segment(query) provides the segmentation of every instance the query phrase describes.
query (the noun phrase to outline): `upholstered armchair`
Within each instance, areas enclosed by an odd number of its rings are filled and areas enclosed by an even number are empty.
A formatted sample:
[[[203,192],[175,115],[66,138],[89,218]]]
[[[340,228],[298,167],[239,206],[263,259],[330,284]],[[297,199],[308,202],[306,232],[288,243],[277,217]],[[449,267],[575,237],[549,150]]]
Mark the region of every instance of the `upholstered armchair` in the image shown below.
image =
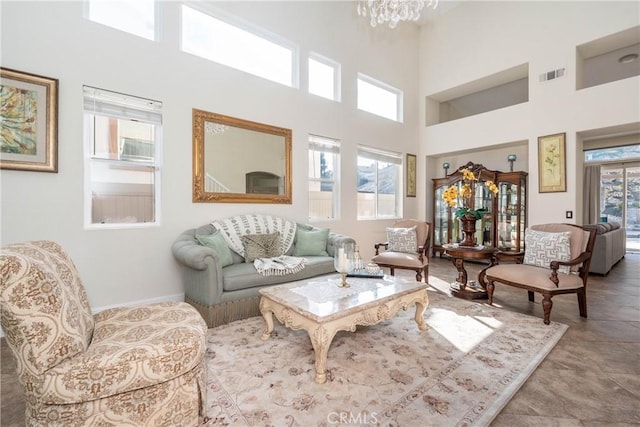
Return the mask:
[[[85,291],[73,262],[58,244],[48,241],[35,241],[3,247],[0,253],[0,297],[1,323],[9,346],[16,360],[17,373],[26,397],[26,426],[139,426],[148,425],[197,426],[200,415],[204,415],[205,391],[204,361],[206,325],[196,310],[186,303],[163,303],[131,308],[113,308],[93,315]]]
[[[589,268],[596,236],[595,230],[571,224],[544,224],[529,227],[525,232],[525,251],[517,253],[499,252],[495,255],[497,264],[487,269],[485,279],[487,284],[488,302],[492,305],[496,283],[522,288],[528,291],[529,301],[534,302],[534,293],[541,293],[545,324],[549,324],[552,305],[552,297],[562,294],[577,293],[580,317],[587,318],[587,296],[586,292]]]
[[[371,261],[382,267],[390,268],[390,275],[395,275],[395,269],[406,269],[416,271],[416,281],[422,281],[423,275],[427,283],[428,278],[430,235],[430,223],[428,222],[411,219],[403,219],[395,222],[392,227],[388,227],[386,231],[387,242],[379,243],[374,244],[375,254]],[[379,251],[382,247],[384,251]]]

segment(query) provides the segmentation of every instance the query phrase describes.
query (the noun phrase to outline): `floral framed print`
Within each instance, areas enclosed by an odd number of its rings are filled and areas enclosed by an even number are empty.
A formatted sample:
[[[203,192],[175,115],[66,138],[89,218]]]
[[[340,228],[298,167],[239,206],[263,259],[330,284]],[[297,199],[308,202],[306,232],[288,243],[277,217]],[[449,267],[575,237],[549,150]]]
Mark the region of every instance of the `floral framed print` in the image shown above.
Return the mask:
[[[5,169],[45,172],[57,172],[57,131],[58,81],[59,80],[0,67],[0,168]]]
[[[566,161],[565,132],[552,135],[544,136],[538,138],[539,190],[540,193],[553,192],[566,192]]]
[[[416,155],[410,154],[406,154],[406,197],[416,197]]]

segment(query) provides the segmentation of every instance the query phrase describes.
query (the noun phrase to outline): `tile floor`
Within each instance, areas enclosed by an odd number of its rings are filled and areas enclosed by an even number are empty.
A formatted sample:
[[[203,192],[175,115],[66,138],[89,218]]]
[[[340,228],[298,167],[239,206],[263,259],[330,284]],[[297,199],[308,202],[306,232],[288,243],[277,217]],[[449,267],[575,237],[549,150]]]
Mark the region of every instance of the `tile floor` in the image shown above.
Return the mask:
[[[588,286],[588,319],[579,318],[576,295],[562,295],[554,298],[551,319],[571,326],[565,335],[492,423],[492,427],[561,426],[627,426],[640,425],[640,254],[629,254],[606,276],[590,275]],[[1,401],[0,426],[24,426],[24,400],[15,375],[15,365],[3,338],[0,345],[1,368],[0,395]],[[494,295],[494,304],[504,308],[542,318],[541,297],[536,295],[536,303],[529,303],[526,291],[497,285]],[[449,261],[436,257],[431,260],[429,284],[444,292],[448,292],[448,283],[454,279],[457,273]],[[477,264],[466,264],[471,278],[484,266]]]

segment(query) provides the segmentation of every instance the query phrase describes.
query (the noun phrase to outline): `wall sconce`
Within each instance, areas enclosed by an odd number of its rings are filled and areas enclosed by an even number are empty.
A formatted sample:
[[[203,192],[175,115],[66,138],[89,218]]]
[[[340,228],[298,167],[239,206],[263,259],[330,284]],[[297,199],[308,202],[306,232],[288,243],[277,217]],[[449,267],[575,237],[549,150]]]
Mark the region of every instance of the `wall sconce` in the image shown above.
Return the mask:
[[[518,157],[514,154],[509,154],[507,158],[510,164],[510,171],[513,172],[513,165],[517,158]]]
[[[450,164],[448,162],[444,162],[442,166],[445,172],[445,178],[448,174],[448,169],[450,168]]]

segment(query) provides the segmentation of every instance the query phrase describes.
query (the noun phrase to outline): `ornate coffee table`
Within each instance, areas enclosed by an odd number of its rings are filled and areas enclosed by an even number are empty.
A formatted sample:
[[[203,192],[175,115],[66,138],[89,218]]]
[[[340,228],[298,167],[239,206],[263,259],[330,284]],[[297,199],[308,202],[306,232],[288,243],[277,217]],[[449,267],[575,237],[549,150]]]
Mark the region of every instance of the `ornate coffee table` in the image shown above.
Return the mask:
[[[357,325],[373,325],[389,319],[396,315],[400,309],[406,310],[412,303],[416,305],[415,320],[420,330],[428,328],[422,316],[428,305],[427,287],[425,283],[389,276],[378,279],[349,278],[348,282],[351,286],[347,288],[337,287],[341,280],[338,274],[303,280],[261,289],[260,310],[266,323],[262,339],[267,340],[274,328],[273,315],[284,325],[293,330],[302,329],[306,330],[310,338],[315,353],[316,383],[324,383],[326,378],[327,353],[335,334],[341,330],[355,332]]]

